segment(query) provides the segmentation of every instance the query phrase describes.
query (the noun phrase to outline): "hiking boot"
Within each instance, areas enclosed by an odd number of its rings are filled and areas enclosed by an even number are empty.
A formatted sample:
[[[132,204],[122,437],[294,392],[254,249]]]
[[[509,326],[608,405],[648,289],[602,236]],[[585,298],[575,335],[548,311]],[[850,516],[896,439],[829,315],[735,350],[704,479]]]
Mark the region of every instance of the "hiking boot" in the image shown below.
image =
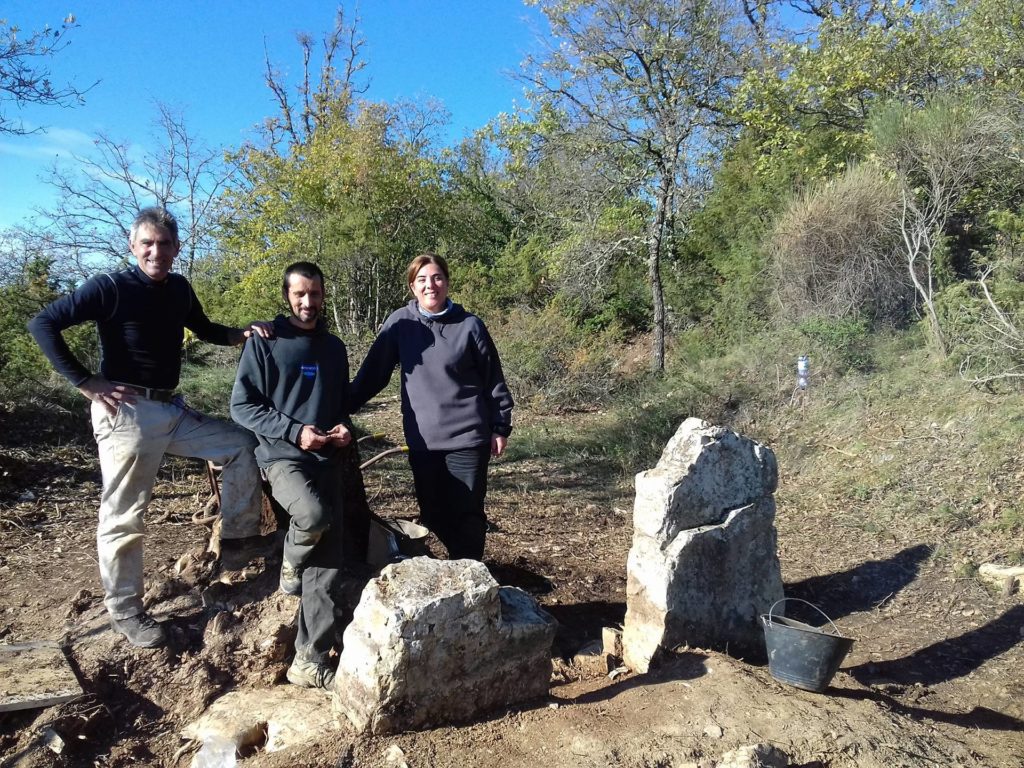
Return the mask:
[[[327,664],[305,659],[297,654],[288,669],[286,675],[288,682],[301,687],[326,689],[331,686],[335,677],[335,670]]]
[[[126,637],[133,646],[144,648],[153,648],[163,645],[166,641],[166,634],[164,628],[145,612],[132,617],[117,619],[111,616],[110,621],[115,630]]]
[[[302,573],[300,569],[293,566],[285,560],[282,562],[279,585],[281,591],[290,595],[300,595],[302,590]]]

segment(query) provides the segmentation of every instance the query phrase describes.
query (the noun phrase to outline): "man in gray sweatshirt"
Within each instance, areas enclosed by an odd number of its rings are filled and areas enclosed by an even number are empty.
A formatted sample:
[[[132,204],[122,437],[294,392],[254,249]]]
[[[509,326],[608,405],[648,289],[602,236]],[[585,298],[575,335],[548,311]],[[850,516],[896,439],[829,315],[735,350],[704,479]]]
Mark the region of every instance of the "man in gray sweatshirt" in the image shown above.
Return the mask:
[[[292,314],[275,318],[273,339],[251,339],[243,351],[231,397],[231,418],[257,435],[256,457],[269,482],[274,499],[290,514],[290,524],[285,540],[280,580],[281,591],[301,597],[295,658],[286,675],[291,683],[308,687],[328,688],[335,674],[328,662],[335,636],[334,601],[342,564],[342,519],[343,515],[341,449],[352,442],[346,405],[349,371],[345,344],[327,331],[322,315],[325,292],[323,274],[315,264],[300,261],[285,269],[282,292]]]

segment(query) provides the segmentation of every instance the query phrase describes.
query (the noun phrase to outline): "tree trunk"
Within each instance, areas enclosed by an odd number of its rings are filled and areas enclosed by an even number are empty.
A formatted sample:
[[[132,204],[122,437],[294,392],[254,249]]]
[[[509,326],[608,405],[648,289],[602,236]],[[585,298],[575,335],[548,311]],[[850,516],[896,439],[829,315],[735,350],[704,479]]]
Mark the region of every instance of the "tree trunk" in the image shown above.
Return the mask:
[[[659,185],[657,202],[648,242],[648,276],[651,289],[653,316],[653,340],[651,354],[651,367],[654,372],[663,373],[665,368],[665,332],[666,324],[663,288],[660,271],[660,264],[663,245],[667,205],[670,192],[670,176],[664,175]]]

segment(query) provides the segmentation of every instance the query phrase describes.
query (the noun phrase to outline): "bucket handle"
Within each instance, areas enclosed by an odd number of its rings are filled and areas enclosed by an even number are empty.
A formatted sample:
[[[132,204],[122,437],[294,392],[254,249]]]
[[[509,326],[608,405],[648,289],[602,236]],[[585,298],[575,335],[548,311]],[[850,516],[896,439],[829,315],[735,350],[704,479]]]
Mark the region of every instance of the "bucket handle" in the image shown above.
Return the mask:
[[[768,625],[771,626],[772,622],[772,613],[775,607],[784,602],[790,600],[801,602],[811,607],[820,613],[832,627],[835,632],[836,636],[843,637],[841,632],[829,616],[817,606],[810,602],[800,598],[784,597],[773,604],[769,610],[768,619]]]

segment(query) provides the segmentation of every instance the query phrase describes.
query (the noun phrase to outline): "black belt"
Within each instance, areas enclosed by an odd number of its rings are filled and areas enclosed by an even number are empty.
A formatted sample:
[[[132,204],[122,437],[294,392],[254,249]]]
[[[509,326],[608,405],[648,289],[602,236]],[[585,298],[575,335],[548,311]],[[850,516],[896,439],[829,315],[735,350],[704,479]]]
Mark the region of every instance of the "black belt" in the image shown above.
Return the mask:
[[[111,382],[116,385],[122,387],[129,392],[147,399],[168,403],[172,402],[176,395],[175,390],[144,387],[120,382]]]

